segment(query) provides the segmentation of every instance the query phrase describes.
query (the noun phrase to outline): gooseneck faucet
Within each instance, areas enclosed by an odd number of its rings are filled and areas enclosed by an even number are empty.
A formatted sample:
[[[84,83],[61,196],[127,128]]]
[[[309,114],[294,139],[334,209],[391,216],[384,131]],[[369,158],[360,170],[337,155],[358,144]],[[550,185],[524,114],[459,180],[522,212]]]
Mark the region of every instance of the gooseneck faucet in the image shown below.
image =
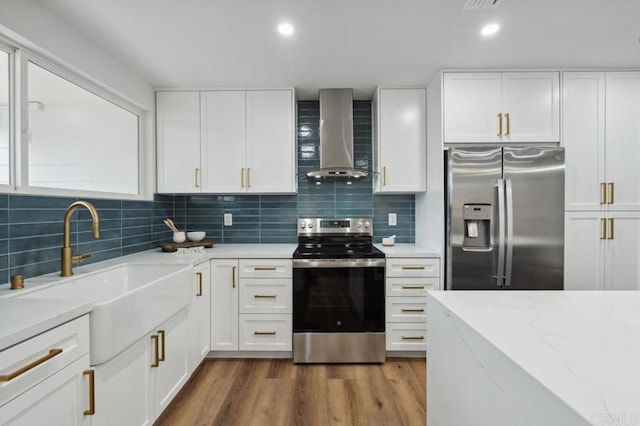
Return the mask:
[[[63,246],[61,249],[61,277],[68,277],[73,275],[72,265],[92,255],[72,254],[72,249],[70,241],[70,230],[71,218],[76,209],[82,206],[86,208],[91,214],[93,222],[92,229],[94,238],[99,238],[100,234],[99,227],[99,216],[97,211],[91,203],[84,201],[76,201],[70,205],[66,211],[64,218],[63,237]]]

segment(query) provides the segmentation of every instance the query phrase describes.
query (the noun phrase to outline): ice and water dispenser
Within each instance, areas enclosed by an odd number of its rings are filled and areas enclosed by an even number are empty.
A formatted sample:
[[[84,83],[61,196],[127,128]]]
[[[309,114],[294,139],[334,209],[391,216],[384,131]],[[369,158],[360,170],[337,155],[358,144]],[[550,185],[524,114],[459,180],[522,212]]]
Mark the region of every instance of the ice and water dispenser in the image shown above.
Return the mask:
[[[491,235],[490,231],[491,217],[491,204],[464,204],[463,211],[464,229],[463,250],[476,251],[487,251],[491,250]]]

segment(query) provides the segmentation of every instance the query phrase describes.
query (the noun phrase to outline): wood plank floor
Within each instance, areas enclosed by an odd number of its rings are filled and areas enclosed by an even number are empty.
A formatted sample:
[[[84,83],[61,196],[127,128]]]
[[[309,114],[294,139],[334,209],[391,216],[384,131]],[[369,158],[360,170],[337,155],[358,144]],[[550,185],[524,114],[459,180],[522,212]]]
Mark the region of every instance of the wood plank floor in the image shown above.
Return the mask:
[[[159,426],[194,425],[366,425],[426,425],[426,366],[425,359],[396,358],[379,365],[295,365],[291,360],[275,359],[226,359],[206,360],[155,424]]]

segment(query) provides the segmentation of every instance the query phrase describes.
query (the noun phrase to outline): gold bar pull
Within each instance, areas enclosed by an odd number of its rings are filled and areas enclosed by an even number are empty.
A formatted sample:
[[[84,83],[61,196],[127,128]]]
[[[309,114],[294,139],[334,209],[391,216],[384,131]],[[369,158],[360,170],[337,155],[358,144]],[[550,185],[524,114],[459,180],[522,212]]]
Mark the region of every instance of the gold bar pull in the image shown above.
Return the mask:
[[[424,312],[424,308],[406,308],[402,308],[401,311],[404,312]]]
[[[402,285],[402,289],[423,289],[426,287],[419,285]]]
[[[254,335],[276,335],[276,331],[256,331],[255,330]]]
[[[426,268],[423,266],[402,266],[402,269],[405,270],[423,270]]]
[[[274,295],[263,295],[258,294],[254,295],[254,298],[272,298],[274,299],[278,296]]]
[[[247,188],[251,187],[250,178],[250,170],[252,169],[248,168],[247,169]]]
[[[502,136],[502,113],[498,113],[498,120],[499,130],[497,134],[497,136]]]
[[[199,284],[198,293],[195,295],[198,296],[202,296],[202,274],[201,272],[197,272],[196,275],[198,276]]]
[[[382,175],[382,185],[385,186],[386,186],[387,180],[386,169],[387,168],[383,166]]]
[[[84,411],[84,415],[95,415],[95,374],[94,370],[84,370],[83,375],[89,376],[89,408]]]
[[[609,192],[608,196],[609,195],[608,203],[606,204],[614,204],[614,184],[615,183],[612,182],[608,183]]]
[[[607,239],[606,238],[607,228],[606,218],[602,218],[600,219],[601,223],[601,235],[600,239],[603,240]]]
[[[606,184],[607,183],[603,182],[600,184],[601,188],[601,195],[600,204],[602,205],[606,204],[607,192]]]
[[[257,271],[276,271],[277,267],[254,267],[254,270]]]
[[[424,336],[402,336],[402,340],[423,340],[425,339]]]
[[[5,375],[0,375],[0,382],[7,382],[19,376],[40,365],[49,360],[62,353],[64,351],[61,349],[50,349],[48,354],[19,369],[9,374]]]
[[[159,365],[160,360],[159,359],[159,348],[158,335],[155,335],[155,334],[150,336],[152,341],[153,341],[154,347],[154,363],[150,364],[152,368],[157,368]]]
[[[165,330],[158,330],[158,334],[161,338],[161,354],[159,358],[158,357],[158,361],[163,362],[165,361]]]
[[[612,240],[614,239],[614,218],[610,218],[608,219],[609,223],[609,235],[607,239]]]
[[[236,266],[233,266],[232,269],[232,288],[235,288],[236,286],[236,277],[235,279],[236,271]]]
[[[244,188],[245,184],[244,186],[244,181],[245,169],[243,168],[241,168],[241,187]]]
[[[506,129],[505,136],[509,136],[510,134],[510,115],[509,113],[505,113],[506,123]]]
[[[199,182],[199,168],[196,168],[195,171],[195,187],[198,188],[200,187]]]

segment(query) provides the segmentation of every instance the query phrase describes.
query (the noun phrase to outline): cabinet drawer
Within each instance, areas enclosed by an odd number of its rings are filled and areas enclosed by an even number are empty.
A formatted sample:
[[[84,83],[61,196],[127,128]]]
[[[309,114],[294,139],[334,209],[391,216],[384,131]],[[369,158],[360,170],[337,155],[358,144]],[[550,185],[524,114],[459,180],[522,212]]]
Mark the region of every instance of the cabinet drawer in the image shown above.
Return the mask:
[[[386,300],[386,322],[421,322],[426,323],[426,297],[388,297]]]
[[[264,314],[275,313],[292,314],[292,281],[290,278],[278,279],[266,279],[244,278],[240,280],[239,296],[240,300],[239,313],[262,313]]]
[[[386,266],[386,277],[439,277],[439,259],[431,258],[393,258],[387,259]]]
[[[239,259],[239,276],[242,278],[292,278],[292,259]]]
[[[241,314],[239,317],[240,322],[239,327],[239,349],[249,351],[292,351],[292,316],[287,314]]]
[[[405,296],[426,296],[427,290],[433,290],[439,288],[439,278],[435,277],[427,278],[417,277],[419,278],[403,277],[391,277],[386,279],[386,297]]]
[[[12,379],[0,382],[0,406],[17,396],[38,383],[49,377],[89,352],[89,316],[88,314],[57,327],[11,347],[0,352],[0,375],[6,376],[14,374],[24,370],[22,374],[17,375]]]
[[[426,323],[422,322],[423,323],[387,323],[386,328],[386,351],[415,351],[426,350]]]

